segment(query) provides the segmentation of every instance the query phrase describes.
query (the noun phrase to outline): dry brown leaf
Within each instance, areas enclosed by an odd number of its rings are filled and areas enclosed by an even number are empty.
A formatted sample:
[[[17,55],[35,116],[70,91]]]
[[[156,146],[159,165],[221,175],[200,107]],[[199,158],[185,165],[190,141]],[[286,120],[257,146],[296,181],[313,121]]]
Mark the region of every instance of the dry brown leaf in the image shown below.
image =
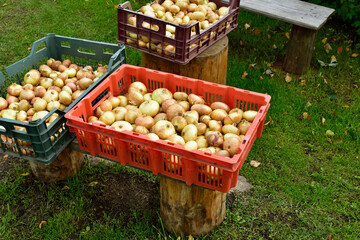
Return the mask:
[[[290,35],[289,32],[286,32],[285,35],[287,39],[290,39]]]
[[[248,74],[246,71],[242,74],[241,79],[245,79],[245,78]]]
[[[96,181],[89,183],[89,186],[93,187],[94,186],[98,184],[98,182]]]
[[[250,25],[246,23],[244,26],[246,30],[250,27]]]
[[[323,44],[325,44],[327,40],[327,38],[323,38],[325,39],[322,39]]]
[[[338,54],[341,54],[343,51],[343,47],[342,46],[338,46],[337,51]]]
[[[261,76],[259,76],[260,80],[263,80],[263,77]]]
[[[239,44],[240,42],[240,46],[244,46],[244,44],[242,40],[240,40]]]
[[[301,80],[299,84],[299,85],[303,86],[306,85],[306,80]]]
[[[1,160],[4,161],[8,158],[8,154],[5,154]]]
[[[273,123],[273,121],[271,117],[269,117],[269,121],[264,124],[266,126],[271,125],[269,124]]]
[[[332,49],[329,43],[328,43],[324,45],[325,50],[328,54],[329,52],[329,51],[333,50]]]
[[[260,34],[261,31],[259,29],[255,29],[253,33],[254,33],[254,35]]]
[[[40,230],[42,228],[42,224],[43,225],[48,223],[45,221],[41,221],[39,225]]]
[[[288,73],[285,78],[285,80],[287,83],[291,82],[292,78]]]
[[[276,49],[277,49],[277,47],[274,43],[273,45],[273,48]]]
[[[251,163],[250,164],[252,167],[256,167],[257,168],[261,163],[257,161],[253,160],[249,162]]]
[[[60,190],[66,190],[71,189],[67,186],[65,186]]]
[[[305,111],[302,115],[303,119],[308,119],[309,118],[309,114],[306,112]]]
[[[29,172],[24,172],[26,173],[22,173],[21,176],[28,176],[29,174]]]
[[[323,75],[321,76],[325,84],[329,84],[328,83],[325,77]]]

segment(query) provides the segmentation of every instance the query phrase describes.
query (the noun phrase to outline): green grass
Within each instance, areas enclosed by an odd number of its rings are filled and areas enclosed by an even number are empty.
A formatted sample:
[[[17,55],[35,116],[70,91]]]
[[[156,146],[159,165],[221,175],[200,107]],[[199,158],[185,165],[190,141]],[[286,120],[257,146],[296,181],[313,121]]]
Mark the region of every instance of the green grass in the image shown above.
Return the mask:
[[[352,53],[360,53],[360,44],[340,29],[334,29],[327,23],[318,33],[311,68],[300,77],[293,75],[289,83],[284,80],[286,75],[279,67],[284,58],[288,40],[285,35],[292,27],[288,24],[246,12],[240,11],[238,28],[229,34],[228,85],[272,95],[271,106],[267,115],[267,125],[261,137],[256,140],[239,174],[246,177],[253,186],[248,192],[228,196],[226,219],[217,229],[197,239],[330,239],[360,239],[360,151],[360,142],[358,134],[360,130],[360,69],[359,58],[352,57]],[[143,201],[132,203],[133,199],[128,199],[127,211],[116,205],[115,198],[106,203],[104,198],[110,183],[121,176],[127,176],[126,184],[130,185],[140,181],[153,188],[153,200],[159,204],[158,185],[158,178],[148,173],[114,164],[85,165],[79,174],[62,183],[46,184],[35,179],[27,162],[17,159],[8,172],[0,180],[0,239],[177,239],[177,235],[163,230],[158,205],[140,205]],[[33,42],[51,32],[66,36],[116,43],[117,37],[115,1],[84,1],[27,0],[19,2],[11,0],[0,3],[0,69],[27,56]],[[127,62],[134,65],[140,65],[140,52],[127,48]],[[334,68],[321,68],[317,61],[318,59],[328,63],[333,55],[337,58],[338,66]],[[326,52],[322,41],[325,37],[333,49]],[[250,159],[262,162],[258,168],[250,167]],[[336,134],[329,139],[324,132],[329,129]],[[304,111],[312,117],[306,119],[302,118]],[[273,75],[265,74],[268,69],[274,71]],[[245,71],[249,74],[244,79],[240,78]],[[340,45],[344,50],[340,53],[336,52]],[[88,184],[95,181],[99,183],[93,187]],[[251,26],[247,29],[243,28],[246,22]],[[46,221],[40,230],[40,221]],[[25,172],[30,172],[29,176],[21,176]],[[248,65],[257,63],[251,70]],[[146,207],[140,209],[136,204]],[[62,190],[65,185],[69,189]]]

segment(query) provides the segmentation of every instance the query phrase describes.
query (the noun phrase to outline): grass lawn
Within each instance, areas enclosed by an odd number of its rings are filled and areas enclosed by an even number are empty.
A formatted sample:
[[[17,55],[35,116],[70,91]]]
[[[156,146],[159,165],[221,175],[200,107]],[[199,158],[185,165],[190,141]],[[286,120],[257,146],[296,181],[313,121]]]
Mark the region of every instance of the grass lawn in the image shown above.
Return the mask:
[[[240,10],[238,28],[229,34],[228,85],[272,95],[271,103],[262,137],[256,140],[239,174],[243,176],[253,185],[247,192],[228,195],[225,221],[212,232],[197,239],[360,239],[360,103],[360,56],[356,57],[360,50],[359,36],[333,19],[319,31],[310,69],[301,76],[291,75],[281,71],[280,67],[285,55],[291,25]],[[89,157],[80,173],[62,183],[46,184],[33,177],[28,161],[10,157],[0,161],[0,239],[179,239],[189,239],[164,230],[159,213],[159,178],[146,172],[117,164],[109,164]],[[111,0],[104,1],[86,0],[73,1],[63,0],[7,0],[0,3],[0,70],[29,55],[32,43],[50,32],[65,36],[115,43],[117,42],[116,11],[114,7],[119,2]],[[127,63],[140,66],[140,52],[127,48]],[[332,57],[337,59],[338,66],[325,68],[319,65],[318,60],[329,63]],[[131,0],[134,10],[146,2]],[[256,168],[249,165],[251,159],[262,163]],[[328,129],[336,134],[331,138],[326,135]]]

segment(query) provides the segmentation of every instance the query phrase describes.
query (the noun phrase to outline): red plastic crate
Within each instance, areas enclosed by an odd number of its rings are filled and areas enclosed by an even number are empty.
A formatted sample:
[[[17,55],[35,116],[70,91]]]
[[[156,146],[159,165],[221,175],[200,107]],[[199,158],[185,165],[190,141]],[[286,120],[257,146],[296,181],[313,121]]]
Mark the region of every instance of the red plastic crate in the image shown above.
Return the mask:
[[[199,23],[197,22],[190,24],[178,24],[145,15],[137,11],[133,11],[129,2],[118,5],[117,10],[118,42],[127,46],[170,61],[182,64],[186,64],[191,60],[207,49],[217,41],[225,36],[231,31],[237,27],[238,23],[238,19],[240,0],[232,0],[228,2],[224,2],[220,0],[212,0],[219,8],[223,6],[229,7],[229,13],[209,27],[202,31],[200,31]],[[154,51],[150,48],[140,47],[138,41],[140,36],[148,38],[149,42],[154,41],[157,43],[171,45],[175,47],[175,52],[166,51],[164,45],[162,48],[153,45]],[[166,25],[169,25],[175,28],[175,38],[166,37]],[[128,25],[128,18],[136,15],[136,26]],[[159,29],[158,31],[142,26],[143,22],[149,23],[152,26],[156,25]],[[127,33],[132,33],[137,35],[137,39],[128,36]],[[191,37],[191,28],[195,28],[195,35]],[[134,43],[128,43],[129,39]],[[160,0],[160,4],[165,0]]]
[[[189,185],[193,184],[222,192],[227,192],[237,184],[238,173],[248,154],[256,138],[261,136],[271,96],[236,88],[189,78],[181,76],[124,64],[120,67],[65,115],[70,130],[76,133],[80,149],[88,152],[92,155],[96,155],[117,161],[124,165],[128,165],[152,171],[155,175],[159,174],[183,181]],[[238,153],[231,158],[225,158],[198,150],[192,151],[185,150],[183,146],[162,140],[152,141],[145,135],[128,131],[117,132],[113,127],[97,123],[90,124],[85,121],[94,114],[94,110],[107,98],[109,92],[116,96],[125,94],[130,84],[136,80],[146,84],[149,93],[158,88],[168,88],[171,92],[182,91],[202,96],[207,104],[217,101],[221,101],[233,108],[237,107],[243,110],[257,110],[258,113],[242,142]]]

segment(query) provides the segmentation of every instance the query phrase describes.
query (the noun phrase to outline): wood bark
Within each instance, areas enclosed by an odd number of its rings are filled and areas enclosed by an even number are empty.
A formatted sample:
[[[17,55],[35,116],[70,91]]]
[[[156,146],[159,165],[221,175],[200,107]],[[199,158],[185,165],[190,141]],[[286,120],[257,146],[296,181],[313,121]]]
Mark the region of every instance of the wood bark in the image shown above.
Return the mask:
[[[222,222],[225,216],[226,210],[226,193],[224,193],[208,189],[193,185],[189,186],[184,183],[167,177],[161,176],[160,183],[160,215],[166,229],[171,232],[175,232],[176,234],[193,235],[193,236],[205,234],[212,230]]]
[[[312,56],[314,50],[317,31],[308,29],[294,25],[293,25],[289,43],[288,46],[287,51],[283,65],[284,71],[299,74],[303,73],[310,65]]]
[[[79,172],[84,161],[83,154],[73,150],[69,148],[65,148],[59,155],[58,157],[54,159],[52,163],[48,165],[43,164],[38,162],[30,161],[30,165],[33,173],[37,178],[45,182],[53,182],[65,180],[75,174]]]
[[[199,55],[192,60],[187,64],[183,65],[171,62],[167,60],[160,58],[154,56],[143,52],[141,54],[141,66],[152,69],[175,74],[187,77],[204,80],[210,82],[226,85],[227,66],[228,46],[228,37],[225,36]]]

